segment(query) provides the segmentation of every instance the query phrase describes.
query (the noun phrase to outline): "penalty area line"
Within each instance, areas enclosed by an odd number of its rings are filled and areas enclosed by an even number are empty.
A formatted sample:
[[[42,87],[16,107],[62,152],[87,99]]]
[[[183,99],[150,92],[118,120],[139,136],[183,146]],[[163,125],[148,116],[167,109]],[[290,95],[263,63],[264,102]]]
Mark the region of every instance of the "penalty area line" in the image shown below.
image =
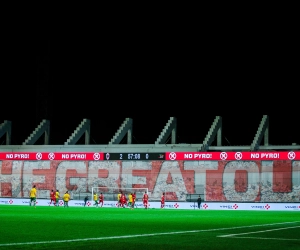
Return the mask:
[[[277,238],[273,238],[257,237],[252,237],[240,236],[242,237],[236,236],[232,236],[227,238],[236,238],[241,239],[239,238],[252,239],[267,240],[275,240],[290,241],[300,241],[300,239],[291,239]],[[219,235],[218,237],[220,237]]]
[[[91,241],[104,240],[117,239],[121,239],[137,237],[144,237],[159,236],[163,235],[184,234],[191,233],[208,232],[238,229],[245,228],[258,227],[275,225],[282,224],[295,223],[300,222],[300,221],[296,221],[292,222],[277,223],[267,224],[256,225],[244,226],[236,227],[224,228],[208,229],[198,230],[182,231],[176,232],[172,232],[156,233],[148,234],[126,235],[101,237],[93,238],[69,239],[71,240],[59,240],[45,241],[31,242],[9,243],[0,244],[0,247],[5,246],[13,246],[28,245],[43,244],[64,243],[72,242]]]
[[[266,230],[257,231],[242,233],[235,234],[221,235],[216,237],[228,237],[243,238],[238,236],[242,235],[246,235],[258,233],[270,232],[273,231],[284,230],[294,228],[299,228],[300,226],[293,226],[295,227],[290,227],[278,228]],[[251,238],[250,236],[249,238]]]

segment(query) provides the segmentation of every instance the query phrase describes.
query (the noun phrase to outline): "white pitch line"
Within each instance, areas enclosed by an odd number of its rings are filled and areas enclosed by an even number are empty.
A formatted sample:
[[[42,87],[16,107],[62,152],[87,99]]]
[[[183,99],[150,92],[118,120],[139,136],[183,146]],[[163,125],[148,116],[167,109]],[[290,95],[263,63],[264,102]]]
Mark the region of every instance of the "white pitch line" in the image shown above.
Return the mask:
[[[241,236],[243,237],[237,237],[233,236],[229,238],[238,238],[238,239],[242,238],[253,239],[268,240],[283,240],[281,241],[291,240],[300,241],[300,239],[292,239],[276,238],[272,238],[256,237],[245,237]]]
[[[133,235],[113,236],[106,237],[90,238],[85,238],[77,239],[65,240],[47,241],[31,242],[11,243],[0,244],[0,247],[5,246],[29,245],[40,244],[45,244],[62,243],[71,242],[86,241],[90,241],[115,239],[126,238],[141,237],[158,236],[163,235],[182,234],[193,233],[206,232],[215,231],[228,230],[244,228],[258,227],[267,226],[271,226],[281,224],[297,223],[300,222],[300,221],[295,221],[293,222],[285,222],[281,223],[265,224],[260,225],[242,226],[240,227],[222,228],[213,229],[199,230],[184,231],[174,232],[157,233],[149,234],[143,234]]]
[[[230,237],[242,235],[252,234],[257,233],[261,233],[273,231],[283,230],[287,229],[296,228],[300,227],[300,226],[296,226],[294,227],[290,227],[280,228],[265,230],[260,231],[250,232],[235,234],[223,235],[217,237]]]

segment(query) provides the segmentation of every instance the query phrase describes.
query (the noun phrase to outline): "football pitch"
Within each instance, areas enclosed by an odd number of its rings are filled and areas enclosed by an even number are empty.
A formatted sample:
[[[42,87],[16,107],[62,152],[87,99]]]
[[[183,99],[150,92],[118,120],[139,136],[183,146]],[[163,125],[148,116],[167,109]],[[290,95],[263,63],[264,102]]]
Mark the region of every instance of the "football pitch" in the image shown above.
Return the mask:
[[[32,207],[28,206],[0,205],[0,249],[108,249],[112,250],[121,249],[140,250],[153,249],[157,250],[176,249],[227,249],[234,250],[261,249],[265,250],[272,249],[300,249],[300,211],[251,211],[229,210],[192,210],[144,209],[140,208],[132,210],[125,208],[65,207],[42,206]]]

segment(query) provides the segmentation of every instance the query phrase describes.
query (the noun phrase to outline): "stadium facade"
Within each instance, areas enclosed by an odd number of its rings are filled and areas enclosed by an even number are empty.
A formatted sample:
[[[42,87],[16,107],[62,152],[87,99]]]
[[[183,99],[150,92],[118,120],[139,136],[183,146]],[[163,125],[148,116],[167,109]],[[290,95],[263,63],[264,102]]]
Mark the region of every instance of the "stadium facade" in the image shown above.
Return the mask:
[[[63,145],[49,145],[50,127],[50,121],[44,119],[24,141],[22,145],[10,145],[11,131],[11,121],[4,121],[0,126],[0,137],[5,136],[6,145],[0,145],[0,198],[25,198],[33,185],[37,186],[40,198],[48,199],[51,189],[58,190],[63,193],[68,189],[74,199],[82,199],[86,194],[91,195],[92,187],[102,187],[103,191],[115,198],[114,194],[119,190],[130,190],[130,188],[147,188],[152,202],[158,202],[163,191],[167,194],[167,201],[180,202],[195,201],[198,195],[202,195],[202,200],[207,202],[284,203],[295,203],[300,202],[300,145],[269,145],[269,117],[264,114],[258,128],[251,145],[245,146],[222,146],[222,117],[216,116],[202,143],[196,144],[176,144],[177,121],[175,117],[171,117],[153,144],[132,144],[132,119],[127,117],[106,145],[90,145],[90,120],[84,119],[66,141]],[[83,137],[85,141],[84,145],[75,144]],[[43,146],[34,144],[43,137]],[[125,138],[128,144],[119,144]]]

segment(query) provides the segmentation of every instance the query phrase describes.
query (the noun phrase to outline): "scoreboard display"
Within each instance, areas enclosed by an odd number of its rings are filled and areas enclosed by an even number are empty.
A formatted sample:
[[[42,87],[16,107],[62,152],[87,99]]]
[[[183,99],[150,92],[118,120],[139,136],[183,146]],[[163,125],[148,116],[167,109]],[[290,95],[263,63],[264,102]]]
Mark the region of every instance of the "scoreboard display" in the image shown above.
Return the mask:
[[[165,152],[161,153],[151,152],[146,153],[134,152],[121,153],[97,152],[57,152],[0,152],[0,161],[6,160],[37,161],[104,161],[109,160],[132,161],[209,161],[267,161],[274,160],[276,161],[281,160],[300,161],[300,151],[277,151],[271,152],[267,151],[257,152],[237,152],[233,151],[223,152]]]
[[[165,160],[165,153],[104,153],[104,160],[135,160],[133,161],[140,160],[146,160],[144,161],[151,160]]]

